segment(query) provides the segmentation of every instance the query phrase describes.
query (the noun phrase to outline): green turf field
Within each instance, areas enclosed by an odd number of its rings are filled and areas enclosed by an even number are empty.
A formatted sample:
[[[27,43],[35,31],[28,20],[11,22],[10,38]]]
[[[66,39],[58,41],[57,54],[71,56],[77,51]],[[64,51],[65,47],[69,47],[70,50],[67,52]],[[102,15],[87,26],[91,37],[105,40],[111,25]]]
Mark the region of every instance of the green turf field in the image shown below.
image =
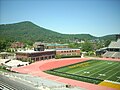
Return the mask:
[[[73,64],[66,66],[58,68],[57,68],[50,70],[44,71],[47,73],[55,75],[64,77],[73,79],[87,82],[92,83],[98,84],[103,81],[106,80],[114,81],[115,82],[119,82],[120,84],[120,62],[116,61],[99,60],[89,60],[87,61],[81,62],[74,64]]]

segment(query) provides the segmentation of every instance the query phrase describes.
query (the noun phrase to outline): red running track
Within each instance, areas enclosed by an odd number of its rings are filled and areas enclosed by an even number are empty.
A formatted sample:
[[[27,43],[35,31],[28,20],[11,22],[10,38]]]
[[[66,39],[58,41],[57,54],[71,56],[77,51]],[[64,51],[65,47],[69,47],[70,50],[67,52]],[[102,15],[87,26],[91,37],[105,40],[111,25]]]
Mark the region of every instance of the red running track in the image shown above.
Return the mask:
[[[84,58],[69,58],[67,59],[50,59],[52,60],[39,61],[29,65],[30,66],[25,66],[17,68],[13,68],[12,70],[20,73],[25,73],[30,74],[35,76],[39,76],[44,78],[49,79],[60,82],[68,84],[75,86],[80,86],[78,87],[84,88],[90,90],[117,90],[112,88],[107,87],[94,84],[84,82],[70,79],[61,77],[48,74],[43,72],[43,71],[55,68],[64,66],[75,63],[80,62],[82,62],[90,59],[86,58],[82,59]],[[120,61],[120,59],[118,60],[116,61]],[[109,59],[112,60],[114,59]],[[109,60],[108,58],[107,60]]]

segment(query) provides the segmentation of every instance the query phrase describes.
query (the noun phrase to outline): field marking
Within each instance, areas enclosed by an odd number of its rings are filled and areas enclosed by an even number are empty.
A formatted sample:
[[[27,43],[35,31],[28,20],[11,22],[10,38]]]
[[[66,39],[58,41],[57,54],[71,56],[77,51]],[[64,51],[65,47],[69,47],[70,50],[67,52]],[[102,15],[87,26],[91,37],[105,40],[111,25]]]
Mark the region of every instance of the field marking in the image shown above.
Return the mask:
[[[64,70],[66,69],[67,70],[68,70],[67,73],[69,73],[69,71],[75,70],[74,69],[78,69],[78,67],[75,68],[69,68],[69,66],[73,66],[77,64],[88,63],[89,62],[89,60],[87,62],[86,61],[83,61],[83,62],[79,62],[72,65],[68,65],[68,66],[61,68],[55,70],[55,71],[62,71],[63,72],[64,71],[65,72]],[[63,69],[61,70],[61,69]],[[62,70],[63,70],[63,71]]]
[[[106,69],[107,68],[111,67],[115,65],[116,65],[116,63],[112,65],[100,70],[90,75],[89,76],[93,75]],[[97,79],[99,77],[98,75]],[[118,63],[117,62],[117,64],[118,64]]]
[[[93,69],[87,71],[90,72],[91,72],[97,69],[99,69],[103,67],[99,67],[97,68],[93,70]],[[85,75],[83,76],[88,76],[88,78],[91,74],[87,75]],[[104,64],[102,65],[100,66],[107,66]],[[80,74],[81,75],[83,75],[83,74],[84,73]],[[93,72],[93,74],[94,74],[94,73]],[[94,77],[93,76],[93,78],[94,78]]]
[[[93,66],[88,66],[90,67],[83,68],[83,70],[78,71],[74,72],[77,73],[79,73],[88,69],[90,69],[92,70],[87,70],[89,71],[93,71],[93,69],[90,68],[96,68],[94,70],[96,70],[103,67],[104,66],[105,67],[106,65],[106,68],[104,68],[101,70],[96,72],[89,75],[86,75],[87,76],[91,76],[97,73],[100,74],[98,72],[104,71],[105,69],[106,72],[103,74],[108,73],[113,70],[119,67],[119,65],[115,68],[109,70],[109,68],[117,65],[118,64],[120,63],[115,63],[110,61],[112,64],[108,66],[107,66],[109,63],[109,61],[105,61],[103,62],[98,62],[97,64],[94,62],[95,65]],[[102,76],[100,76],[96,77],[98,76],[92,78],[96,78],[97,77],[98,78]],[[74,74],[74,73],[70,73],[70,74]],[[118,73],[117,71],[115,74]],[[83,73],[80,75],[85,74]],[[109,79],[111,77],[110,75]],[[106,78],[104,79],[103,77],[104,81]],[[112,76],[114,75],[113,73]],[[118,78],[117,80],[119,80]],[[91,62],[91,64],[92,64],[92,63]],[[96,66],[97,66],[98,67],[96,67]],[[106,70],[107,70],[108,71],[106,71]],[[69,72],[68,71],[68,73],[69,73]],[[59,80],[59,79],[58,78],[58,80]],[[85,76],[85,75],[84,75],[84,76]]]
[[[105,74],[119,67],[119,64],[117,67],[110,70],[104,73]],[[101,76],[96,77],[99,78]],[[118,70],[118,72],[119,72],[119,71]]]
[[[79,72],[92,68],[98,66],[98,65],[97,63],[95,66],[92,66],[79,71],[77,72]],[[104,66],[104,64],[105,63],[109,61],[105,61],[100,64],[99,65],[100,66],[102,63],[103,65],[101,66]],[[94,69],[89,70],[92,71]],[[101,68],[99,67],[98,67],[98,68],[95,69]],[[105,66],[106,66],[106,65],[105,64]]]
[[[104,79],[107,80],[105,79],[110,80],[108,78],[114,75],[120,71],[117,72],[113,74],[107,78]],[[103,74],[105,74],[117,68],[119,65],[117,67],[110,70],[105,73]],[[96,77],[98,78],[102,77],[100,76]]]
[[[78,71],[74,73],[71,74],[76,74],[88,69],[92,68],[97,66],[97,63],[96,65],[88,67],[89,68],[85,68],[82,70]],[[100,62],[102,63],[98,65],[100,65],[106,62]]]
[[[109,79],[110,78],[119,72],[120,72],[119,70],[118,72],[117,72],[113,74],[107,78],[105,79]]]
[[[120,78],[119,78],[115,81],[118,82]]]
[[[96,64],[96,65],[85,68],[82,70],[76,72],[73,74],[77,74],[78,72],[78,74],[83,71],[89,69],[97,66],[98,64]],[[101,62],[99,65],[104,64],[102,63],[107,63],[105,62]]]
[[[106,72],[105,73],[105,74],[111,71],[112,70],[113,70],[119,67],[120,65],[117,66],[117,67],[110,70]]]
[[[90,72],[91,70],[91,72],[97,69],[101,68],[103,67],[96,67],[94,70],[92,69],[87,72]],[[106,66],[106,64],[101,63],[104,65],[99,64],[99,65],[104,66]],[[91,75],[91,74],[90,73],[90,75]]]
[[[77,64],[80,64],[84,62],[86,62],[86,61],[82,61],[82,62],[76,62],[76,63],[74,63],[72,65],[70,64],[69,65],[63,66],[59,68],[54,70],[55,71],[65,72],[66,70],[70,70],[69,66],[73,66]],[[74,69],[77,69],[77,68],[74,68]],[[89,60],[87,61],[88,62]],[[71,69],[72,70],[72,68]],[[65,70],[65,71],[64,71]]]
[[[118,63],[113,63],[113,64],[95,73],[91,74],[87,76],[90,76],[102,71],[110,67],[112,67],[118,64]],[[90,69],[91,67],[90,68],[87,68],[82,70],[78,72],[81,72],[88,69]],[[103,64],[103,66],[106,66],[106,65],[104,65],[104,63],[99,64],[100,65]],[[112,69],[113,70],[119,67],[117,67]],[[108,72],[105,72],[107,73],[111,71],[110,69]],[[98,66],[96,65],[92,67]],[[100,77],[99,75],[97,78]],[[93,78],[96,78],[96,77],[93,77]],[[96,68],[97,69],[100,67]],[[91,69],[90,71],[92,71]],[[120,66],[118,65],[118,66]],[[106,63],[106,62],[105,62]]]

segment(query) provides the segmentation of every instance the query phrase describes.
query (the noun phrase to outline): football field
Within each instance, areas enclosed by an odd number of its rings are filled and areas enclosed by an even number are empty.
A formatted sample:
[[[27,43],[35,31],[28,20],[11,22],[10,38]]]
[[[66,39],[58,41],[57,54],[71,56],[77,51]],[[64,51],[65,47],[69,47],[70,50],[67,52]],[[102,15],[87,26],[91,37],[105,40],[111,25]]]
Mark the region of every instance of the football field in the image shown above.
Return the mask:
[[[120,63],[119,61],[115,61],[101,60],[89,60],[87,61],[81,62],[69,65],[62,67],[49,70],[45,71],[47,73],[63,77],[77,80],[91,83],[98,84],[103,81],[106,80],[107,80],[120,83]]]

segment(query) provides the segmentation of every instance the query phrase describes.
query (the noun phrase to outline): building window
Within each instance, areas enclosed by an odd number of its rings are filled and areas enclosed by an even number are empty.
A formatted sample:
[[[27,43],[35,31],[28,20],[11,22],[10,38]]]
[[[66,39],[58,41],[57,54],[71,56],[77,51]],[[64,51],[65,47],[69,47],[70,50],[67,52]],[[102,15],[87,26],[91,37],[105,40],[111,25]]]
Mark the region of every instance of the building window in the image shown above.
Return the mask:
[[[39,58],[36,58],[36,61],[39,61]]]
[[[47,59],[47,56],[44,58]]]
[[[52,56],[52,58],[55,58],[55,56]]]
[[[51,59],[51,56],[49,56],[49,59]]]
[[[41,60],[43,60],[43,57],[41,57]]]

